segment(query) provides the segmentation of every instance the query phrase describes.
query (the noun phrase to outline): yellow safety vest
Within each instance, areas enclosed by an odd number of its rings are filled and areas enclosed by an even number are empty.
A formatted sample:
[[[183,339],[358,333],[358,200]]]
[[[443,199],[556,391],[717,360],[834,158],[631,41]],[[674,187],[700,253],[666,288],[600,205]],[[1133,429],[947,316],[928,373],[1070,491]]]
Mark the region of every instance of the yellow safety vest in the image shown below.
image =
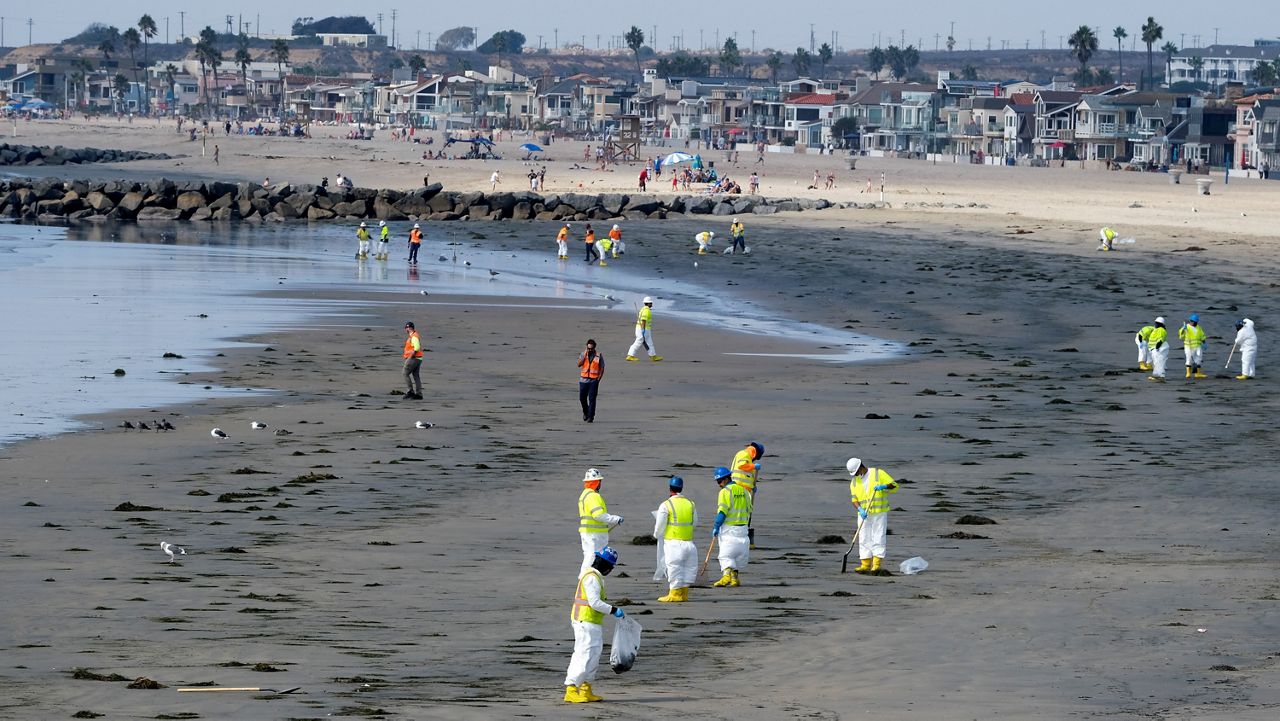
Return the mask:
[[[747,490],[754,493],[757,477],[757,472],[754,461],[750,454],[752,449],[749,445],[735,455],[731,464],[731,476],[734,483],[742,486]]]
[[[380,239],[383,243],[389,241],[390,235],[390,230],[389,226],[382,226],[380,233]]]
[[[1162,327],[1155,327],[1149,335],[1148,338],[1148,347],[1153,350],[1157,349],[1158,345],[1167,341],[1167,330]]]
[[[852,478],[850,485],[850,490],[853,502],[866,509],[869,514],[885,513],[891,510],[887,495],[898,492],[898,485],[890,475],[877,468],[869,468],[864,478]],[[888,489],[878,492],[874,490],[876,485],[882,484],[890,485]]]
[[[738,223],[736,224],[732,224],[730,229],[731,235],[735,238],[739,238],[745,235],[745,229],[744,224]]]
[[[580,532],[587,533],[607,533],[609,529],[609,524],[596,520],[596,514],[607,512],[607,507],[602,495],[592,489],[583,489],[578,501],[578,507],[580,522]]]
[[[1144,326],[1137,332],[1137,339],[1145,343],[1149,338],[1151,333],[1155,330],[1155,326]]]
[[[670,498],[664,503],[668,511],[666,528],[664,534],[664,539],[670,540],[693,541],[693,531],[694,505],[692,501],[682,496],[677,495]]]
[[[751,495],[745,488],[734,483],[730,483],[720,490],[718,498],[717,512],[726,514],[724,525],[733,525],[744,526],[748,524],[752,511],[752,500]]]
[[[639,312],[637,318],[637,326],[640,326],[642,322],[645,329],[652,330],[652,311],[650,307],[644,305]]]
[[[605,600],[603,578],[597,570],[590,568],[580,576],[576,589],[573,607],[571,613],[571,620],[576,621],[598,624],[602,623],[605,614],[591,607],[586,597],[582,579],[589,575],[595,575],[599,581],[601,590],[601,599]]]
[[[1198,324],[1194,326],[1187,324],[1179,328],[1179,338],[1183,341],[1185,346],[1192,348],[1198,348],[1206,341],[1206,333]]]
[[[1114,240],[1117,236],[1116,232],[1112,229],[1108,227],[1104,227],[1102,230],[1104,237],[1109,241]]]

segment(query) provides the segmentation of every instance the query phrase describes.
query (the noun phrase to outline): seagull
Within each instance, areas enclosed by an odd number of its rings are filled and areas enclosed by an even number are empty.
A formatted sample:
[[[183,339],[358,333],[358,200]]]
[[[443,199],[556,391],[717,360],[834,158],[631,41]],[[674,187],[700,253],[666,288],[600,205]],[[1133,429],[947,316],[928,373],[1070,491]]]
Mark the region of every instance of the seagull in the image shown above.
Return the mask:
[[[434,423],[427,422],[421,421],[417,421],[414,426],[418,429],[429,429],[433,427]]]
[[[273,433],[277,436],[288,436],[293,434],[285,429],[278,429]]]
[[[446,262],[448,261],[448,257],[442,255],[437,258],[441,262]]]
[[[142,431],[151,430],[150,426],[145,422],[140,421],[137,425],[137,428]]]
[[[471,265],[470,261],[464,261],[464,266],[467,267],[471,267],[472,263]]]
[[[430,295],[429,294],[427,290],[423,290],[419,293],[424,296]]]
[[[1191,209],[1193,213],[1198,213],[1198,209],[1195,207],[1193,205]]]
[[[264,423],[256,421],[252,421],[250,425],[251,425],[251,429],[258,430],[265,429],[269,426]]]
[[[180,555],[186,555],[185,548],[179,547],[166,541],[161,541],[160,546],[161,550],[169,556],[169,563],[175,563],[175,554]]]
[[[216,427],[211,430],[211,436],[219,440],[226,439],[230,436],[221,429]]]
[[[162,419],[163,426],[163,430],[168,431],[175,430],[174,426],[166,419]]]
[[[488,272],[491,277],[499,275],[500,273],[491,269]]]
[[[693,264],[695,268],[698,268],[699,266],[698,262],[696,261],[695,260]]]
[[[135,427],[130,421],[124,420],[118,427],[126,429],[134,429]]]

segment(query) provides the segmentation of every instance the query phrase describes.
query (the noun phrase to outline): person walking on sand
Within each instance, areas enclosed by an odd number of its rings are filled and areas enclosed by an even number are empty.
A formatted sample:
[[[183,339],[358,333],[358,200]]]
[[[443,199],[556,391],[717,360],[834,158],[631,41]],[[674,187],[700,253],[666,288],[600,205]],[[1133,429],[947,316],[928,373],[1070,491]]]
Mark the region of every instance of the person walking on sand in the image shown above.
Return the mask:
[[[595,232],[589,222],[585,229],[584,239],[585,249],[585,256],[584,261],[589,263],[594,261],[599,261],[603,266],[604,262],[595,244],[596,240]]]
[[[370,247],[370,235],[365,222],[361,222],[357,231],[358,249],[356,255],[356,259],[363,259],[367,258]]]
[[[652,313],[653,299],[649,296],[645,296],[642,300],[643,306],[638,312],[635,327],[635,340],[629,349],[625,361],[638,361],[638,354],[642,348],[646,350],[651,361],[662,361],[664,357],[657,355],[652,336]]]
[[[625,611],[608,603],[602,577],[609,575],[618,562],[618,556],[614,549],[606,546],[592,555],[591,562],[579,573],[571,614],[571,623],[574,634],[574,648],[564,681],[565,689],[564,702],[581,703],[601,701],[602,697],[594,694],[591,684],[596,678],[603,645],[603,619],[607,614],[619,619],[625,618]]]
[[[730,465],[733,481],[744,488],[752,495],[753,507],[756,496],[759,474],[762,467],[760,461],[764,456],[765,452],[763,444],[754,441],[749,443],[735,454]],[[749,517],[748,522],[748,533],[750,548],[755,549],[755,539],[754,528]]]
[[[501,183],[498,170],[494,170],[491,175],[490,179],[491,187],[491,191],[496,191],[496,186]]]
[[[1198,314],[1192,313],[1178,331],[1179,338],[1183,343],[1186,371],[1186,378],[1203,379],[1209,377],[1201,371],[1201,367],[1206,336],[1205,332],[1199,324]]]
[[[1254,327],[1254,322],[1247,317],[1236,323],[1237,334],[1235,340],[1235,346],[1240,350],[1241,366],[1241,373],[1236,376],[1236,380],[1248,380],[1254,378],[1256,370],[1257,337]]]
[[[640,192],[646,192],[646,185],[649,177],[648,168],[644,168],[639,172],[638,185]]]
[[[1138,350],[1138,370],[1145,371],[1151,370],[1151,359],[1149,343],[1149,339],[1151,334],[1155,329],[1154,325],[1145,325],[1135,334],[1135,340]]]
[[[618,224],[614,224],[608,235],[611,243],[612,258],[616,259],[625,253],[625,244],[622,239],[622,233]]]
[[[418,223],[415,223],[410,231],[408,244],[409,256],[409,264],[416,265],[418,261],[418,254],[421,247],[423,236]]]
[[[594,422],[598,389],[605,370],[605,362],[602,354],[597,351],[596,340],[588,339],[584,350],[580,355],[577,362],[577,366],[580,370],[579,391],[579,398],[585,422]]]
[[[607,505],[600,491],[603,479],[602,475],[596,468],[589,468],[584,475],[583,482],[584,488],[578,499],[579,529],[583,560],[580,572],[589,568],[596,553],[608,545],[608,537],[610,529],[623,523],[623,517],[607,513]]]
[[[750,546],[748,532],[748,525],[752,510],[752,496],[745,488],[733,482],[730,470],[725,467],[717,467],[714,472],[714,479],[720,489],[717,499],[717,513],[712,533],[713,543],[718,539],[719,543],[718,561],[722,571],[722,577],[711,585],[715,587],[740,586],[739,572],[745,569],[749,559]]]
[[[878,468],[867,468],[859,458],[854,457],[847,460],[846,467],[851,476],[850,489],[854,510],[859,518],[858,533],[860,566],[854,570],[858,573],[875,573],[880,571],[886,552],[887,522],[890,506],[887,496],[898,491],[898,484],[889,474]]]
[[[669,592],[656,600],[663,603],[684,602],[688,600],[688,589],[694,583],[697,572],[698,561],[697,550],[693,540],[694,529],[698,520],[695,504],[683,495],[684,483],[680,476],[672,476],[668,483],[669,496],[654,513],[655,521],[653,536],[658,542],[658,567],[653,580],[667,580]]]
[[[215,165],[220,165],[220,149],[218,144],[215,144],[213,155],[213,160],[214,158]]]
[[[1154,321],[1154,329],[1148,337],[1148,344],[1152,365],[1152,370],[1148,380],[1160,382],[1165,382],[1165,370],[1169,352],[1167,340],[1167,331],[1165,327],[1163,317],[1157,317]]]
[[[564,260],[569,259],[567,244],[570,231],[570,224],[566,222],[562,227],[559,232],[556,239],[558,251],[558,260]]]
[[[402,395],[402,399],[422,400],[423,398],[420,370],[424,353],[419,336],[413,322],[406,322],[404,327],[407,334],[403,350],[403,376],[408,390]]]
[[[730,254],[736,254],[740,248],[744,254],[746,250],[745,239],[745,227],[738,218],[734,218],[730,228],[731,240],[732,242],[730,250]]]
[[[380,260],[389,260],[389,252],[390,230],[385,220],[380,220],[379,223],[380,228],[379,243],[375,259]]]

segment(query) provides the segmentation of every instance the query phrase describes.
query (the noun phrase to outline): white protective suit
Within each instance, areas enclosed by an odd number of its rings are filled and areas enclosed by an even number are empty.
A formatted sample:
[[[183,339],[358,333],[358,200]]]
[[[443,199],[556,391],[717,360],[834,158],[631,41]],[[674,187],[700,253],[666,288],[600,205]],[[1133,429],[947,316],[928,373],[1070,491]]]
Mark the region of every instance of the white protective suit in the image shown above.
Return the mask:
[[[1240,353],[1241,363],[1241,375],[1253,378],[1256,370],[1255,366],[1257,349],[1257,338],[1252,319],[1244,318],[1243,326],[1237,333],[1235,340],[1236,346]]]
[[[718,559],[722,572],[732,569],[740,571],[745,569],[748,561],[750,545],[747,525],[729,525],[725,524],[721,526],[719,537],[719,546]]]
[[[664,502],[653,513],[655,520],[653,535],[657,540],[657,566],[653,581],[667,580],[670,589],[687,588],[694,583],[697,572],[698,558],[696,545],[691,541],[664,539],[669,515],[668,503]],[[695,527],[698,521],[697,511],[695,506],[692,520]]]
[[[1147,341],[1141,338],[1140,334],[1135,334],[1135,340],[1138,350],[1138,364],[1141,366],[1150,363],[1151,359],[1149,346]]]
[[[1161,344],[1160,348],[1150,349],[1150,355],[1153,368],[1152,371],[1152,376],[1158,378],[1165,378],[1166,366],[1169,354],[1169,344],[1167,340]]]
[[[590,568],[594,560],[596,552],[606,547],[609,541],[609,532],[597,533],[580,531],[581,546],[583,554],[583,560],[580,570],[580,574]],[[596,521],[607,524],[612,528],[616,526],[622,521],[622,517],[601,511],[592,515]]]
[[[603,644],[603,629],[602,624],[577,621],[571,621],[575,636],[574,649],[563,685],[577,686],[585,682],[595,681]],[[601,583],[596,573],[584,573],[580,577],[586,599],[591,608],[606,615],[611,614],[612,606],[601,598]]]
[[[714,237],[714,232],[704,231],[695,235],[695,239],[698,245],[698,253],[705,253],[712,245]]]

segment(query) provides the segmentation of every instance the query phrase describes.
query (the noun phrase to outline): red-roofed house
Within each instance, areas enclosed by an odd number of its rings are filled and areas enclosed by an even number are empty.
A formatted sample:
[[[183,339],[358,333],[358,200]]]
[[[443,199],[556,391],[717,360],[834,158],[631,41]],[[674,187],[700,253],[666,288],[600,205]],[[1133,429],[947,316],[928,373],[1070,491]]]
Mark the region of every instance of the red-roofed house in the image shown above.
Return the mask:
[[[785,133],[794,135],[797,145],[812,147],[824,145],[830,138],[830,126],[832,121],[834,108],[839,96],[829,93],[797,93],[784,97],[783,104]]]

